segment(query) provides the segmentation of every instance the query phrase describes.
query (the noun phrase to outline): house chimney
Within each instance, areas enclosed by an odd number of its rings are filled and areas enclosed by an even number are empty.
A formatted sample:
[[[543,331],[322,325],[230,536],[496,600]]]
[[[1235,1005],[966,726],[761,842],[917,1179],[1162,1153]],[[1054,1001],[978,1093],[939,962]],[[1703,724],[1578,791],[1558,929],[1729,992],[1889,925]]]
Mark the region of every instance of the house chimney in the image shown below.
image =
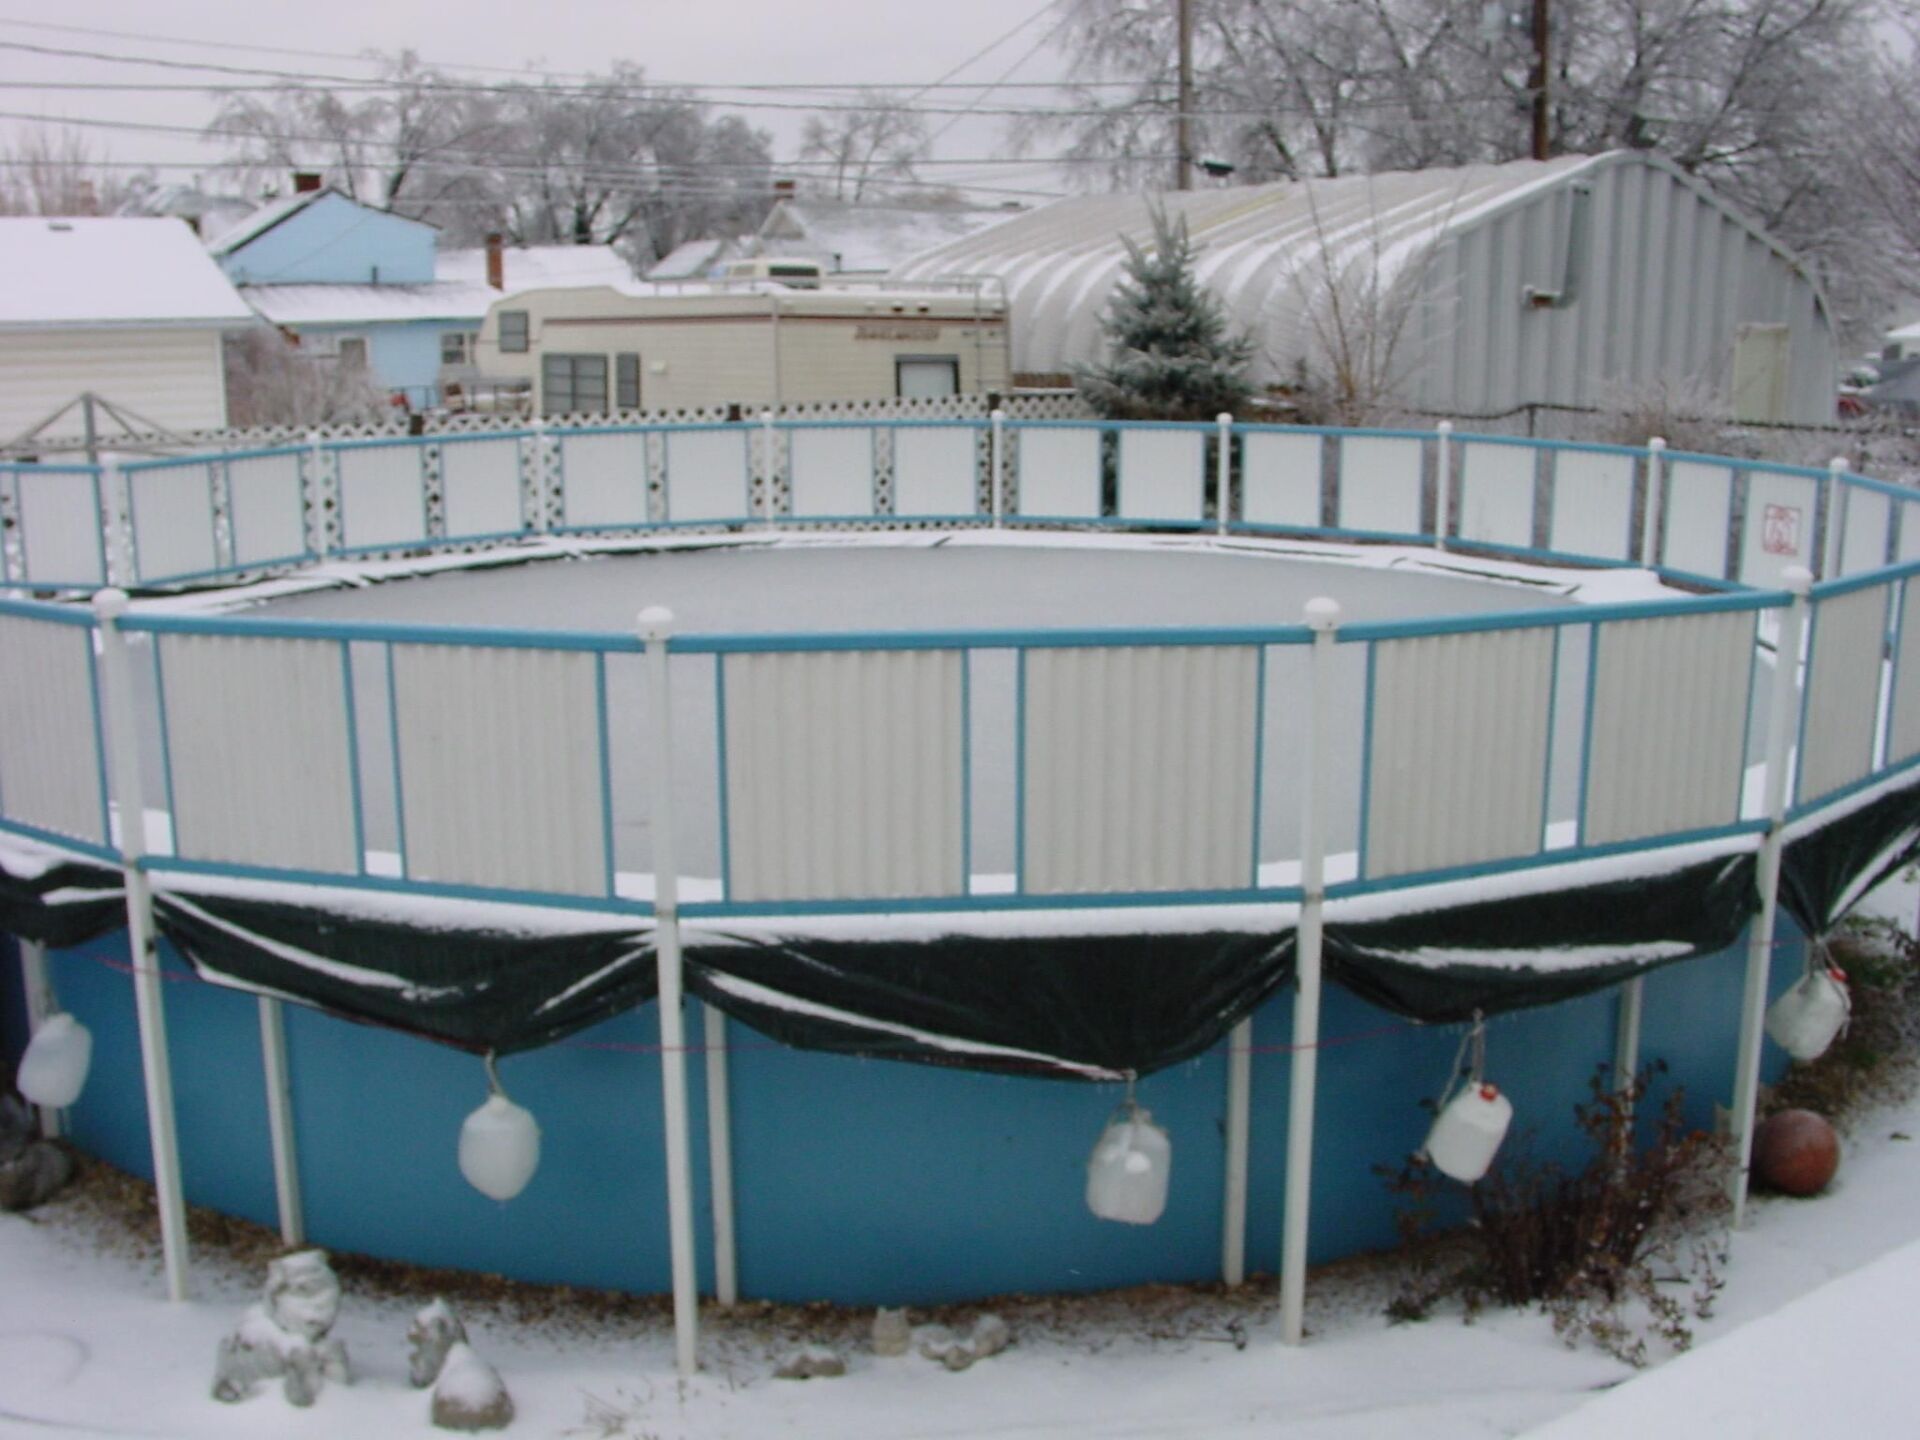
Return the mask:
[[[293,190],[296,195],[316,192],[322,188],[322,176],[319,172],[303,171],[295,171],[292,176]]]
[[[488,285],[496,290],[504,290],[504,274],[503,237],[499,232],[487,234],[485,243],[486,265],[486,277]]]
[[[773,183],[773,193],[775,200],[790,200],[796,198],[797,192],[797,181],[790,178],[784,179],[775,179]]]

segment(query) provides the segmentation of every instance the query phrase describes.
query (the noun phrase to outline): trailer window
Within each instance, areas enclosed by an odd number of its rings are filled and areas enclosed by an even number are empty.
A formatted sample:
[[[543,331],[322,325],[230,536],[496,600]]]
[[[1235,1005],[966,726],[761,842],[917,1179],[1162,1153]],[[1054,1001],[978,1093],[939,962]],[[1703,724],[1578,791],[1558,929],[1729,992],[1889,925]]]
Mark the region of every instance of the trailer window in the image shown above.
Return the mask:
[[[577,413],[603,413],[608,409],[607,358],[603,355],[548,354],[542,357],[542,413],[550,415]]]
[[[501,311],[499,317],[499,344],[502,353],[526,353],[529,348],[529,313],[523,310]]]
[[[899,398],[908,399],[935,398],[954,395],[959,392],[958,359],[953,357],[901,357],[896,360],[896,393]]]
[[[639,354],[623,353],[616,357],[616,408],[623,411],[639,410],[640,406],[641,384]]]

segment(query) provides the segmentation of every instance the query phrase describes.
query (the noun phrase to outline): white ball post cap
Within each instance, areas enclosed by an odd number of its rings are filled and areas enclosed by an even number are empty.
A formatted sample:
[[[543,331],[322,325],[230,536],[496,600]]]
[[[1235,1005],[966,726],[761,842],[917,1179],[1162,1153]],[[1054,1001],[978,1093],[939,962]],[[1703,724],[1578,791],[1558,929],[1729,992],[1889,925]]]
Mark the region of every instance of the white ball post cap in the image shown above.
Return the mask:
[[[97,617],[105,621],[116,620],[126,612],[130,604],[130,598],[125,590],[115,587],[109,587],[96,592],[92,599],[92,608]]]
[[[639,612],[637,619],[638,630],[642,639],[650,641],[667,638],[672,632],[674,621],[673,611],[663,606],[650,606]]]
[[[1342,609],[1338,602],[1328,597],[1316,597],[1309,600],[1304,607],[1305,623],[1316,632],[1329,631],[1337,627],[1342,614]]]

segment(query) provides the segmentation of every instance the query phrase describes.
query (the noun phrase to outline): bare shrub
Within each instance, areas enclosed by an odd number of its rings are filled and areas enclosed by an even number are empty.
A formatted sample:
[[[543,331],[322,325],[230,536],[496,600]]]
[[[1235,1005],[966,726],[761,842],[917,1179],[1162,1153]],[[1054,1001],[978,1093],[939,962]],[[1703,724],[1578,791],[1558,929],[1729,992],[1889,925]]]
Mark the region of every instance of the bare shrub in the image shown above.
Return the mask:
[[[224,353],[230,427],[239,428],[267,425],[363,424],[387,418],[392,411],[385,394],[373,384],[367,369],[307,353],[276,329],[261,327],[226,337]]]

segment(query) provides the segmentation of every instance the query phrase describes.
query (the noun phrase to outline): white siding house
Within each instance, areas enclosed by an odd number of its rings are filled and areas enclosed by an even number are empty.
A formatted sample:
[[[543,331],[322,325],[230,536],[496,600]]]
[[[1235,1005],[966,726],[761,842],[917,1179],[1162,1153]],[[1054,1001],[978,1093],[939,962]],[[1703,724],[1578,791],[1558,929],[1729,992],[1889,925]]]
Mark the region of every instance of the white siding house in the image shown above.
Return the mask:
[[[87,391],[132,415],[172,431],[223,427],[227,419],[221,332],[258,322],[185,221],[174,218],[83,218],[0,217],[0,268],[13,282],[0,287],[0,444],[35,426]],[[46,439],[79,434],[82,419],[75,411],[45,432]]]

